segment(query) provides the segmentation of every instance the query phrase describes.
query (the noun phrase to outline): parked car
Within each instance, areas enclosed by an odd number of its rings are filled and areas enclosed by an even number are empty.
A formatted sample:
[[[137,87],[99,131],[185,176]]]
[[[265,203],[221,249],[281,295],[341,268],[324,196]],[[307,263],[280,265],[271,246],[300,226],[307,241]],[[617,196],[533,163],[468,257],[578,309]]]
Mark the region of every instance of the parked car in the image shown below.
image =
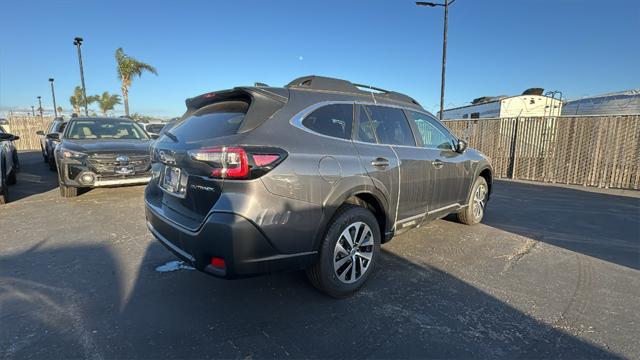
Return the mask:
[[[89,117],[71,119],[62,134],[53,133],[46,135],[54,140],[59,139],[60,143],[55,149],[54,154],[57,167],[61,197],[73,197],[78,195],[78,188],[86,188],[148,183],[150,176],[150,159],[149,152],[150,138],[141,126],[133,120],[122,118],[108,118]]]
[[[6,132],[6,131],[0,124],[0,204],[8,203],[9,190],[8,186],[17,183],[17,178],[16,174],[19,168],[19,161],[17,151],[13,142],[14,141],[19,140],[19,137]]]
[[[464,224],[476,224],[482,220],[491,189],[492,169],[488,159],[452,134],[445,126],[410,97],[399,93],[366,86],[370,91],[344,80],[310,76],[296,79],[283,88],[267,87],[241,87],[206,94],[187,100],[187,113],[152,145],[152,178],[145,191],[147,225],[153,235],[172,253],[197,269],[216,276],[234,278],[282,270],[305,269],[312,284],[332,297],[346,297],[363,285],[380,259],[379,247],[396,235],[452,213]]]
[[[53,134],[62,134],[68,122],[68,121],[63,118],[59,117],[54,119],[50,125],[46,132],[42,131],[37,131],[37,133],[40,137],[40,142],[41,150],[44,162],[48,163],[50,170],[55,171],[56,169],[55,159],[53,155],[55,147],[59,142],[59,137],[50,137],[46,135]]]
[[[158,136],[166,124],[162,123],[145,123],[143,124],[142,124],[146,132],[153,137],[154,137]]]

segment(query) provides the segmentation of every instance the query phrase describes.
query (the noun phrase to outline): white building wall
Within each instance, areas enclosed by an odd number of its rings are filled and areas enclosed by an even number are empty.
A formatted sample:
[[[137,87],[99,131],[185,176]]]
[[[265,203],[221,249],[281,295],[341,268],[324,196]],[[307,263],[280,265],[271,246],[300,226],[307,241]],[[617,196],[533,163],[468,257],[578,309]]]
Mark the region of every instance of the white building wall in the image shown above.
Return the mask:
[[[522,95],[504,98],[498,101],[450,109],[444,111],[444,119],[486,118],[530,117],[553,116],[560,116],[562,109],[562,101],[545,96],[531,95]],[[477,113],[477,117],[473,115]]]
[[[455,119],[472,118],[471,114],[478,113],[478,118],[495,118],[499,117],[500,113],[500,103],[501,102],[497,101],[492,102],[452,109],[448,110],[444,110],[444,119]]]
[[[506,98],[501,100],[500,113],[500,118],[521,117],[531,117],[554,116],[558,116],[561,114],[562,106],[562,102],[559,100],[544,96],[532,95],[523,95]]]

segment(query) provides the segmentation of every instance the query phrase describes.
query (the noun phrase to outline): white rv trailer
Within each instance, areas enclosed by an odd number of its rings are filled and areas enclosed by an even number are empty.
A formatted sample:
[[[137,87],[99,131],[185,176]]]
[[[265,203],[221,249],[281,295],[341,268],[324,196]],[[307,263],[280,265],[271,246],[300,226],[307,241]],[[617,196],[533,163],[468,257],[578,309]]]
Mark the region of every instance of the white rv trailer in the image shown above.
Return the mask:
[[[519,95],[517,96],[505,96],[489,98],[489,101],[444,110],[444,115],[443,119],[465,119],[498,118],[521,117],[558,116],[561,114],[563,102],[559,99],[541,95]]]
[[[562,111],[562,115],[599,115],[603,114],[618,115],[625,115],[640,114],[640,89],[630,90],[593,96],[587,97],[565,102]]]

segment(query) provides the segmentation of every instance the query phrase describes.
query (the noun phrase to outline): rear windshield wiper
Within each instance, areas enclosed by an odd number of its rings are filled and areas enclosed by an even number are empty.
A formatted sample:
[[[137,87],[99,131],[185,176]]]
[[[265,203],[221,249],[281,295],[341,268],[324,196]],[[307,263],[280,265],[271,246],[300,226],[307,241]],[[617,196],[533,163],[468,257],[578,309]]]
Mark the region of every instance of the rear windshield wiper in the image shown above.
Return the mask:
[[[169,131],[167,131],[163,134],[165,135],[171,139],[175,142],[179,142],[177,137]]]

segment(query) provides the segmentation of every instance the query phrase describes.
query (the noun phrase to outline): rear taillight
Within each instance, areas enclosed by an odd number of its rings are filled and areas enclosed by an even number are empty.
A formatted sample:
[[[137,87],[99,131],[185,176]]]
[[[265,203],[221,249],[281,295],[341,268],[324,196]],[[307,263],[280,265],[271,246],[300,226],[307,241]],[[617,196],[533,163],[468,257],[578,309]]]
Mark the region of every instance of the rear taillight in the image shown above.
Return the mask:
[[[214,178],[239,179],[251,179],[259,177],[271,170],[285,158],[287,154],[284,150],[278,148],[268,147],[247,147],[227,146],[221,147],[205,148],[188,151],[190,158],[193,160],[205,163],[211,167],[210,176]]]

